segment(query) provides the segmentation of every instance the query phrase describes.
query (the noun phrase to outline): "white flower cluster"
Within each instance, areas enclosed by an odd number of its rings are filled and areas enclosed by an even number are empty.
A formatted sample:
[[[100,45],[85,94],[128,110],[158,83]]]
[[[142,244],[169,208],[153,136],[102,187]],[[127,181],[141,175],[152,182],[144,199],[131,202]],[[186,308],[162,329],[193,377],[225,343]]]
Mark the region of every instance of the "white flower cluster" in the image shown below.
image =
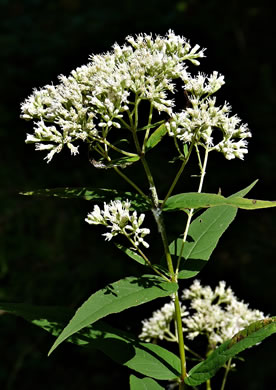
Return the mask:
[[[171,324],[174,319],[175,309],[173,300],[172,302],[167,303],[159,310],[155,311],[150,319],[146,319],[142,321],[143,325],[141,335],[140,333],[139,338],[147,342],[156,339],[162,339],[160,340],[166,339],[172,341],[177,341],[177,336],[174,336],[171,330]],[[186,307],[182,305],[181,308],[181,314],[184,318],[184,316],[190,314],[186,311]]]
[[[222,280],[213,292],[210,286],[203,287],[198,280],[195,280],[189,289],[184,290],[182,297],[185,300],[190,300],[190,308],[193,313],[190,317],[183,319],[185,327],[184,331],[188,332],[187,338],[193,339],[200,334],[206,335],[209,341],[209,345],[213,348],[234,336],[234,335],[254,321],[265,319],[264,315],[261,311],[249,309],[248,304],[238,300],[230,287],[226,288],[226,283]]]
[[[183,331],[187,333],[187,338],[192,340],[199,335],[205,335],[208,340],[209,347],[213,349],[218,345],[229,339],[252,322],[266,318],[260,310],[253,310],[249,309],[248,304],[238,300],[230,287],[226,288],[226,283],[222,280],[213,291],[210,286],[202,286],[198,280],[195,280],[189,289],[184,290],[182,296],[182,300],[190,300],[189,308],[183,307],[184,314],[182,320],[184,327]],[[144,340],[149,341],[156,338],[163,339],[167,329],[170,329],[170,321],[173,319],[174,313],[165,308],[168,307],[173,308],[173,301],[153,314],[151,318],[143,321],[143,329],[140,337]]]
[[[60,84],[56,85],[47,85],[39,90],[35,90],[31,96],[21,104],[22,118],[27,120],[36,119],[34,135],[27,134],[26,143],[36,143],[36,150],[46,149],[50,151],[46,157],[49,163],[55,153],[59,153],[66,144],[74,155],[78,152],[77,147],[73,146],[73,142],[79,139],[89,142],[104,142],[111,127],[119,128],[124,124],[121,120],[124,113],[133,107],[134,101],[129,101],[130,98],[150,101],[155,109],[161,112],[165,112],[171,115],[174,102],[166,96],[168,92],[174,92],[173,80],[177,78],[185,79],[187,77],[185,61],[188,60],[197,65],[198,59],[204,56],[198,45],[192,47],[185,38],[175,35],[173,31],[169,31],[165,37],[146,35],[139,35],[135,38],[130,36],[126,38],[127,44],[121,46],[115,44],[112,51],[102,55],[93,55],[87,65],[82,66],[71,72],[70,77],[59,76]]]
[[[102,211],[97,204],[94,206],[94,210],[90,213],[88,215],[85,221],[89,223],[94,225],[101,224],[111,229],[111,231],[103,234],[108,241],[118,234],[122,234],[132,240],[135,246],[134,250],[141,244],[148,249],[149,245],[144,239],[145,236],[150,233],[149,229],[140,227],[144,220],[145,216],[143,213],[138,218],[136,210],[131,214],[130,212],[131,204],[128,200],[121,202],[120,200],[116,200],[111,202],[108,204],[104,203],[104,208]]]
[[[201,143],[210,150],[216,150],[223,153],[227,160],[233,159],[236,157],[242,159],[247,152],[247,142],[244,138],[251,137],[247,124],[241,124],[241,120],[235,115],[230,116],[231,108],[226,102],[222,107],[216,105],[216,98],[210,96],[214,94],[224,83],[224,77],[215,71],[208,77],[200,73],[194,78],[189,75],[184,79],[185,85],[185,90],[188,96],[190,107],[185,107],[181,112],[173,114],[171,120],[166,123],[169,135],[176,137],[184,143],[190,142]],[[222,134],[222,140],[215,145],[213,143],[213,131],[218,128]]]

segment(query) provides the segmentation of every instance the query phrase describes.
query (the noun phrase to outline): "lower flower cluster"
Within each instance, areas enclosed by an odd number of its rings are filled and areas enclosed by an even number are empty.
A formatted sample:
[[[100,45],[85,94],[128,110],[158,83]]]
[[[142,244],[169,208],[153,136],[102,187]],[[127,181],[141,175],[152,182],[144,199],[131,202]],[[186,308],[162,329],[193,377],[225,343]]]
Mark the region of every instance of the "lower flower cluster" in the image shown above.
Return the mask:
[[[226,288],[226,282],[220,281],[218,286],[213,290],[208,286],[201,286],[200,281],[195,280],[189,289],[185,289],[182,294],[182,300],[189,302],[187,306],[181,304],[181,312],[184,329],[188,339],[192,340],[199,335],[203,335],[207,337],[208,341],[208,347],[213,350],[220,344],[231,338],[238,332],[255,321],[260,320],[265,318],[264,313],[258,310],[253,310],[248,307],[248,304],[238,300],[230,287]],[[171,341],[177,341],[177,337],[173,330],[174,314],[174,302],[172,301],[153,313],[152,317],[143,321],[142,331],[139,337],[143,340],[148,342],[157,339]]]

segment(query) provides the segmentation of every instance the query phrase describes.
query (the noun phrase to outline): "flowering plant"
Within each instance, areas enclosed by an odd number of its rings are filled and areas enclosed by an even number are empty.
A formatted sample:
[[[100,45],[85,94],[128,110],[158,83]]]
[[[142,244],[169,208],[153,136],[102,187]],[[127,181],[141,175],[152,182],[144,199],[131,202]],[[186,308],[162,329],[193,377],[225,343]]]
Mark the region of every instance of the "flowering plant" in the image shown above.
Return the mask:
[[[126,38],[127,43],[122,46],[115,44],[109,53],[91,56],[89,63],[74,70],[68,77],[60,76],[58,85],[48,85],[34,92],[22,105],[22,118],[34,121],[34,133],[27,135],[26,143],[35,143],[36,150],[45,150],[47,163],[67,145],[72,155],[78,154],[78,141],[86,142],[92,155],[91,162],[96,169],[112,169],[129,184],[133,192],[122,193],[114,189],[87,189],[71,188],[30,191],[26,195],[39,195],[67,197],[80,197],[98,202],[84,220],[92,225],[103,225],[107,231],[103,235],[107,241],[116,240],[118,235],[123,235],[127,246],[117,244],[118,249],[147,269],[145,275],[125,277],[92,294],[73,316],[69,311],[16,304],[0,303],[0,309],[20,315],[57,336],[50,353],[65,340],[81,345],[90,344],[141,375],[130,375],[130,390],[147,389],[163,389],[166,383],[157,381],[170,381],[169,386],[196,388],[203,383],[211,390],[211,379],[221,367],[227,371],[220,389],[224,388],[227,375],[232,366],[232,359],[242,351],[258,343],[276,331],[275,317],[268,318],[258,311],[251,311],[246,304],[238,301],[231,289],[222,281],[214,291],[195,280],[189,289],[183,291],[185,306],[180,303],[178,290],[181,280],[195,277],[209,259],[221,236],[236,216],[238,207],[250,210],[276,206],[276,202],[264,201],[244,198],[256,182],[229,197],[202,192],[209,154],[213,151],[221,152],[228,160],[237,158],[242,160],[247,152],[247,139],[252,136],[247,125],[231,112],[230,104],[218,105],[215,95],[224,83],[224,77],[215,70],[210,76],[200,73],[193,76],[188,70],[188,64],[199,65],[199,60],[204,57],[204,51],[197,45],[193,46],[184,38],[169,31],[165,37],[148,35]],[[103,317],[162,297],[170,297],[171,301],[167,303],[148,320],[144,320],[140,338],[112,327],[102,321]],[[175,151],[175,162],[180,165],[162,200],[146,155],[164,139],[169,139]],[[199,167],[198,191],[171,195],[193,153],[197,156]],[[153,213],[164,251],[164,260],[150,257],[146,252],[150,244],[150,230],[145,226],[145,212]],[[164,214],[175,211],[187,217],[184,227],[174,241],[168,242],[167,228],[164,221]],[[139,162],[144,170],[148,184],[146,190],[122,169]],[[184,336],[190,341],[199,335],[207,336],[207,353],[203,358],[184,343]],[[156,343],[157,339],[177,342],[179,356]],[[191,367],[186,367],[186,350],[200,360]],[[182,97],[182,108],[177,108],[175,98],[180,90]],[[141,111],[147,112],[147,121],[141,120]],[[214,132],[221,132],[218,142]],[[121,349],[114,352],[119,341]],[[190,300],[190,307],[186,306],[186,300]]]

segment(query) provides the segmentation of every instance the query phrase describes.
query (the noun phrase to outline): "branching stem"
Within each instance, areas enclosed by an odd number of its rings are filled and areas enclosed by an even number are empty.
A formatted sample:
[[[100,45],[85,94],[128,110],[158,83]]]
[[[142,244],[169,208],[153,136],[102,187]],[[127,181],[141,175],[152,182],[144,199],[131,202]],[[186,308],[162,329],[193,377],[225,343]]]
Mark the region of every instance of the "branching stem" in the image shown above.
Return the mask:
[[[188,216],[184,233],[183,238],[182,244],[178,258],[177,262],[176,273],[177,274],[178,274],[180,263],[182,257],[185,244],[185,243],[187,239],[188,233],[193,215],[194,211],[194,209],[190,209]],[[199,152],[197,146],[196,147],[200,169],[201,170],[200,179],[198,190],[198,193],[201,193],[206,172],[207,163],[208,159],[208,155],[209,151],[208,147],[205,148],[205,153],[203,165],[201,163],[200,153]]]
[[[174,179],[173,182],[170,187],[168,192],[163,200],[161,208],[163,208],[167,200],[171,194],[175,187],[186,165],[189,159],[194,146],[194,142],[192,142],[189,148],[187,155],[184,159],[181,166]]]
[[[229,359],[227,363],[227,364],[224,375],[221,387],[221,390],[224,390],[227,378],[229,373],[231,369],[231,367],[232,359]]]
[[[148,266],[157,274],[167,281],[170,282],[170,279],[168,278],[157,269],[154,266],[143,252],[136,244],[135,246],[135,242],[125,233],[125,235],[131,243],[133,246],[143,258]]]

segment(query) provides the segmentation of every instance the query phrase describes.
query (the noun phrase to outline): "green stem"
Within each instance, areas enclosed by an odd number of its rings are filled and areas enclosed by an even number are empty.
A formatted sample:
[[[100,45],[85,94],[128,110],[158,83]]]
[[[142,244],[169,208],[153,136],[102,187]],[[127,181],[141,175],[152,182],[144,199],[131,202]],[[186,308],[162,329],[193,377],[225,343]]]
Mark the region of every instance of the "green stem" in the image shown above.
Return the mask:
[[[118,152],[127,156],[134,157],[135,157],[138,155],[135,153],[128,152],[115,146],[107,141],[107,139],[97,139],[97,142],[102,143],[105,145],[106,145],[111,148]]]
[[[231,369],[231,365],[232,359],[229,359],[226,367],[225,372],[222,383],[221,388],[221,390],[224,390],[227,378],[228,375]]]
[[[153,206],[152,210],[162,239],[164,250],[169,272],[170,273],[171,281],[177,283],[177,279],[174,272],[172,258],[169,249],[166,232],[162,216],[162,211],[159,207],[159,201],[157,192],[156,188],[151,172],[139,143],[137,135],[138,117],[138,110],[139,100],[138,96],[135,97],[134,118],[134,125],[132,130],[134,142],[138,153],[140,155],[141,159],[150,187],[152,198]],[[182,390],[184,389],[184,379],[187,375],[186,371],[186,367],[185,350],[182,323],[181,313],[179,301],[177,293],[175,293],[175,298],[174,302],[175,306],[175,313],[177,328],[177,332],[179,347],[179,351],[181,363],[181,381],[179,385],[179,389]]]
[[[182,245],[180,251],[177,262],[176,273],[177,275],[178,273],[182,256],[186,240],[187,240],[188,233],[193,215],[194,211],[194,209],[190,209],[189,214],[188,212],[188,217],[183,237]],[[200,155],[197,148],[196,147],[197,150],[200,168],[201,172],[200,176],[200,180],[198,189],[198,193],[201,193],[206,172],[207,163],[208,159],[208,155],[209,151],[208,146],[205,150],[205,155],[203,165],[201,163]]]
[[[169,190],[162,203],[161,208],[163,208],[167,200],[171,194],[175,187],[188,161],[192,151],[194,144],[195,143],[191,143],[188,153],[186,157],[183,161],[181,166],[174,179],[173,182],[170,187]]]
[[[135,189],[136,189],[136,191],[148,201],[149,201],[149,199],[147,195],[132,181],[129,177],[122,172],[120,170],[118,167],[113,167],[113,168],[116,172],[118,174]],[[102,145],[97,145],[97,147],[96,151],[105,158],[109,161],[111,161],[111,159],[101,146]]]
[[[170,253],[169,248],[167,237],[161,210],[153,207],[152,211],[158,228],[158,230],[161,235],[166,260],[172,283],[173,282],[178,282],[175,278],[175,274],[173,266],[172,258]]]
[[[129,130],[131,130],[131,127],[124,119],[120,118],[120,121],[125,127],[126,128]]]
[[[201,171],[201,176],[198,190],[199,194],[202,190],[204,179],[206,173],[206,169],[208,160],[208,155],[209,151],[208,146],[205,150],[205,153],[203,165]]]
[[[212,390],[211,385],[211,381],[209,378],[206,382],[206,390]]]
[[[177,138],[176,137],[172,137],[174,138],[174,142],[177,150],[179,154],[179,156],[184,157],[183,153],[182,153],[178,144]]]
[[[142,152],[145,153],[146,145],[149,135],[150,131],[150,129],[149,127],[146,131],[146,133],[144,139],[142,148]],[[147,124],[148,126],[151,125],[153,109],[153,106],[151,102],[150,106],[150,110],[149,115],[148,124]]]
[[[174,300],[175,308],[176,324],[177,330],[178,342],[179,350],[179,354],[181,362],[181,381],[179,385],[179,390],[185,389],[184,388],[184,379],[185,379],[187,375],[186,368],[186,364],[185,349],[183,333],[182,322],[180,305],[178,295],[176,291]]]
[[[142,154],[141,159],[141,161],[142,163],[147,176],[148,181],[150,186],[150,190],[152,195],[152,199],[154,207],[157,208],[159,207],[159,201],[157,192],[153,177],[152,176],[152,175],[146,160],[144,156]]]
[[[149,198],[136,184],[117,167],[112,168],[115,170],[117,174],[118,174],[126,181],[144,198],[148,201],[149,201]]]
[[[188,345],[185,345],[185,349],[196,358],[200,361],[203,361],[204,359],[204,358],[194,351],[192,350],[188,347],[186,346]]]
[[[125,231],[124,234],[128,239],[131,243],[136,249],[143,258],[149,267],[156,273],[164,279],[169,282],[170,282],[170,279],[168,278],[157,269],[154,266],[143,252],[135,243],[129,236]]]
[[[138,97],[136,96],[135,100],[135,104],[134,113],[135,114],[134,127],[132,132],[134,141],[138,154],[139,155],[145,171],[150,187],[150,190],[152,195],[153,205],[157,208],[159,204],[158,196],[155,184],[150,170],[144,155],[140,146],[139,141],[137,136],[138,116],[138,106],[140,101]]]

